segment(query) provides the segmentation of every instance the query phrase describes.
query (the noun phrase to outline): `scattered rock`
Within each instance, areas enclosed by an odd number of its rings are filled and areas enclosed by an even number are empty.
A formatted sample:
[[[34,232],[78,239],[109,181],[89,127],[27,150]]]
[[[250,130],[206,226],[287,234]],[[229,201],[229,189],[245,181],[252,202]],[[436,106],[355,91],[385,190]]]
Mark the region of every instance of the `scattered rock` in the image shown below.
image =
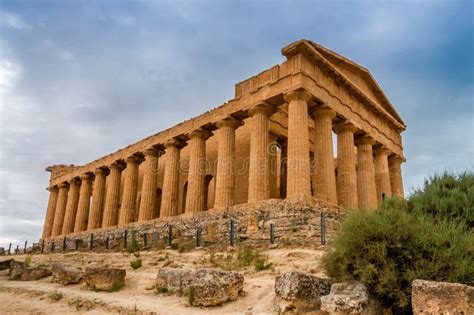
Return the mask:
[[[11,259],[4,259],[0,261],[0,270],[5,270],[10,268],[10,263],[14,260],[10,258]]]
[[[474,288],[463,284],[456,283],[438,282],[422,280],[417,279],[412,282],[412,307],[414,315],[419,314],[474,314]]]
[[[52,266],[52,282],[59,283],[65,286],[71,284],[75,284],[79,283],[84,276],[84,272],[80,268],[63,265],[56,264]]]
[[[11,280],[30,281],[34,281],[51,275],[52,273],[50,269],[42,266],[28,267],[22,262],[18,262],[13,260],[10,264],[9,279]]]
[[[96,290],[109,291],[117,291],[125,285],[125,279],[126,273],[125,269],[107,268],[97,268],[87,267],[84,277],[87,285],[92,289]]]
[[[186,269],[163,268],[159,270],[159,271],[155,281],[155,287],[160,290],[165,290],[170,293],[182,292],[186,288],[188,288],[190,283],[192,279],[193,271]]]
[[[243,291],[243,286],[244,278],[242,274],[235,272],[228,272],[215,269],[200,269],[194,275],[190,287],[190,303],[194,306],[212,306],[219,305],[225,302],[236,300],[241,292]]]
[[[359,282],[346,282],[342,283],[336,283],[331,286],[331,290],[329,295],[323,296],[321,298],[321,310],[328,312],[331,314],[336,313],[341,313],[371,315],[382,314],[383,310],[380,304],[374,299],[370,298],[366,286]]]
[[[289,271],[275,278],[275,290],[277,298],[276,301],[281,312],[286,312],[292,310],[298,313],[311,311],[319,309],[321,302],[321,296],[326,295],[330,292],[331,282],[329,279],[320,278],[306,273],[295,271]]]

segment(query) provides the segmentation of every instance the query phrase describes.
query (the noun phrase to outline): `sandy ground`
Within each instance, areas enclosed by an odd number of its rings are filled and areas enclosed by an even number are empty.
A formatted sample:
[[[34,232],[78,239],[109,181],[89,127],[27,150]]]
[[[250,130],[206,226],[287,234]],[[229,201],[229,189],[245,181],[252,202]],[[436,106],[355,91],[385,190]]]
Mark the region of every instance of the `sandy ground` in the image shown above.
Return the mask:
[[[75,285],[64,286],[51,282],[51,277],[29,282],[8,280],[8,270],[0,271],[0,314],[68,314],[72,313],[87,314],[197,314],[276,314],[274,286],[275,276],[289,270],[299,270],[325,276],[319,264],[323,250],[307,248],[301,249],[276,248],[261,251],[272,265],[272,269],[256,272],[254,266],[235,269],[245,275],[244,288],[244,295],[236,301],[229,302],[221,306],[209,308],[198,308],[189,306],[187,298],[173,295],[157,294],[153,287],[158,270],[163,267],[185,267],[193,269],[216,266],[210,260],[211,254],[209,250],[203,249],[182,253],[173,250],[153,251],[144,251],[140,253],[144,263],[140,269],[133,270],[128,263],[134,258],[131,253],[79,253],[33,255],[33,264],[49,264],[57,262],[81,267],[92,266],[103,266],[125,268],[127,273],[125,287],[117,292],[96,292],[89,290],[83,282]],[[228,255],[229,251],[221,252],[213,251],[214,261],[222,265],[226,259],[220,257]],[[24,261],[26,256],[18,255],[13,257],[19,261]]]

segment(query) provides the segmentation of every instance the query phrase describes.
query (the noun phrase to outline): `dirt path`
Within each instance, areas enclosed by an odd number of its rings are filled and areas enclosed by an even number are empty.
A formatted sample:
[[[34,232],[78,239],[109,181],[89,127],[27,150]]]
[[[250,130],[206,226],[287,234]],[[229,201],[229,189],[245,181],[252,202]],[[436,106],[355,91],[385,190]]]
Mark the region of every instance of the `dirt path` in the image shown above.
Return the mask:
[[[74,253],[33,256],[33,264],[49,264],[58,262],[83,268],[87,266],[101,266],[125,268],[127,273],[125,287],[117,292],[92,292],[82,283],[68,286],[52,283],[50,277],[31,282],[13,281],[8,280],[8,271],[0,271],[0,314],[106,314],[110,313],[143,314],[275,314],[274,297],[274,281],[276,275],[288,270],[300,270],[323,276],[319,263],[323,251],[316,249],[272,249],[261,252],[272,265],[271,269],[257,272],[253,266],[237,269],[245,275],[244,288],[244,295],[237,300],[218,307],[208,308],[197,308],[189,306],[186,297],[157,294],[153,287],[157,271],[163,267],[181,267],[194,269],[202,267],[212,267],[219,264],[225,265],[227,252],[214,252],[212,262],[210,252],[206,250],[197,250],[181,254],[174,250],[142,252],[143,266],[135,271],[128,265],[134,256],[128,253]],[[25,256],[20,255],[13,257],[19,261],[24,261]]]

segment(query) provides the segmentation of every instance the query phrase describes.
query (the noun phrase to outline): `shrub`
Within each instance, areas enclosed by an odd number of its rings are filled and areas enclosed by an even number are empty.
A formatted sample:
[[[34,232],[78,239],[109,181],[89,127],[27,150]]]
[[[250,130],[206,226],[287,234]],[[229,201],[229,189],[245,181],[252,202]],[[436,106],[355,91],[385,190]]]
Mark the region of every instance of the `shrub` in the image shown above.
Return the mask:
[[[272,267],[272,263],[268,263],[266,262],[266,258],[259,255],[259,256],[256,257],[254,261],[255,269],[257,271],[261,271],[269,269]]]
[[[25,261],[26,262],[24,262],[27,267],[31,266],[32,262],[32,257],[33,256],[30,255],[26,256]]]
[[[129,253],[135,253],[139,251],[140,250],[139,246],[139,242],[138,242],[136,233],[135,229],[132,229],[130,235],[130,241],[128,244],[127,249]]]
[[[137,269],[141,267],[142,265],[142,259],[140,257],[136,257],[136,258],[130,261],[130,265],[133,269]]]
[[[113,283],[111,289],[110,288],[109,292],[116,292],[120,290],[123,286],[122,284],[117,283]]]
[[[356,280],[363,282],[368,288],[371,293],[387,305],[399,311],[406,311],[410,310],[411,282],[418,278],[437,281],[458,282],[474,285],[474,234],[455,222],[438,221],[435,225],[433,218],[409,211],[407,202],[392,199],[387,201],[380,210],[370,213],[349,213],[343,223],[340,233],[335,240],[332,247],[323,258],[323,266],[330,277],[337,281],[345,281]]]
[[[444,220],[455,221],[465,225],[471,229],[474,227],[474,173],[465,172],[459,175],[455,175],[447,173],[440,175],[436,175],[426,180],[423,188],[414,192],[408,200],[409,211],[421,214],[427,214],[438,220]]]
[[[54,301],[58,301],[62,299],[63,298],[63,294],[60,292],[53,292],[50,296],[51,300]]]

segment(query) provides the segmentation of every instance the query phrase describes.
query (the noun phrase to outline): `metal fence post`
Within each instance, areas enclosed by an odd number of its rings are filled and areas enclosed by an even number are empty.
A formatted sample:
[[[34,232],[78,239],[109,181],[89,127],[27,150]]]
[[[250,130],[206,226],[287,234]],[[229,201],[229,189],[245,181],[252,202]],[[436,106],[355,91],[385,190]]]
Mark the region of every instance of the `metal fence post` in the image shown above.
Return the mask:
[[[105,242],[105,249],[108,250],[109,248],[109,236],[107,236]]]
[[[64,236],[63,241],[63,252],[67,251],[66,250],[67,244],[67,238],[68,237]]]
[[[32,246],[32,253],[36,252],[35,251],[35,247],[36,243],[33,243]]]
[[[200,227],[196,230],[196,246],[197,248],[201,247],[202,231]]]
[[[15,252],[15,254],[19,254],[19,245],[17,245]]]
[[[11,251],[12,243],[9,244],[8,255],[12,254],[11,253]]]
[[[320,218],[321,222],[320,223],[321,241],[321,245],[325,245],[326,241],[326,233],[325,218],[324,213],[321,212]]]
[[[78,251],[79,249],[79,241],[78,237],[75,241],[75,250]]]
[[[45,253],[44,252],[45,242],[44,238],[42,241],[41,254]]]
[[[386,193],[382,193],[382,201],[385,201],[386,197]]]
[[[275,243],[275,227],[274,223],[271,223],[270,226],[270,243],[273,244]]]
[[[232,219],[230,222],[230,246],[234,246],[234,236],[235,232],[234,223]]]
[[[92,232],[90,235],[90,239],[89,250],[92,251],[93,249],[94,235]]]
[[[172,244],[172,226],[170,223],[168,226],[168,246],[171,246]]]
[[[54,240],[51,244],[51,252],[54,253],[55,248],[55,244]]]
[[[127,249],[128,236],[128,232],[127,228],[124,232],[124,241],[123,248],[126,249]]]
[[[143,235],[144,248],[147,248],[148,246],[148,239],[146,231]]]
[[[24,248],[24,254],[26,254],[27,246],[27,241],[25,241]]]

